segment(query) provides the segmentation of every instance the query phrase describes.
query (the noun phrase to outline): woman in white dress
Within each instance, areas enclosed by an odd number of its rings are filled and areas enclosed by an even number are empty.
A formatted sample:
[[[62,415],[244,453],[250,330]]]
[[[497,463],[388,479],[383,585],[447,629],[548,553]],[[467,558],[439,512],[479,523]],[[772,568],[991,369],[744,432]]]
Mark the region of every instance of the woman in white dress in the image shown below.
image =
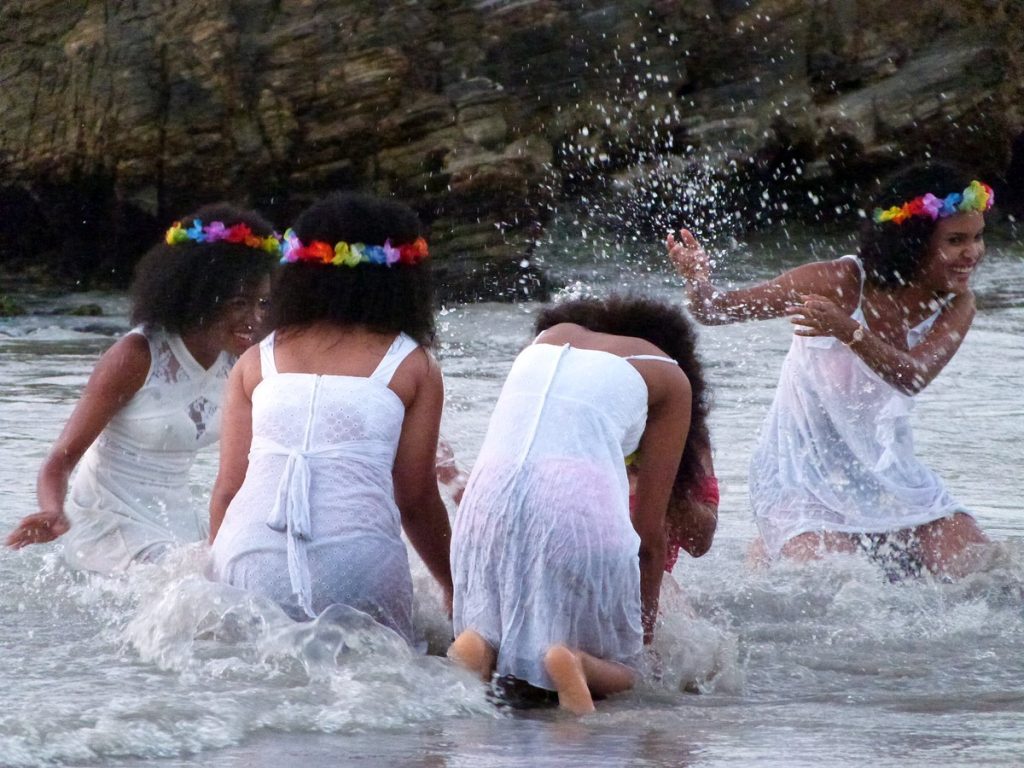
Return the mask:
[[[271,598],[297,619],[316,617],[333,604],[362,610],[413,643],[411,575],[402,530],[450,600],[449,523],[434,473],[443,395],[442,373],[428,349],[434,334],[432,293],[427,248],[416,215],[404,204],[351,194],[334,194],[308,208],[285,236],[283,264],[274,277],[268,321],[272,334],[242,357],[229,379],[220,467],[210,504],[212,575],[218,580]]]
[[[207,532],[206,517],[195,509],[187,476],[198,450],[218,440],[222,394],[232,363],[252,342],[269,289],[269,276],[280,249],[271,225],[256,213],[224,204],[203,207],[169,229],[164,240],[140,259],[135,272],[131,318],[136,327],[101,356],[76,407],[39,471],[37,490],[40,511],[23,519],[6,540],[14,549],[63,537],[65,561],[73,568],[108,573],[124,570],[133,562],[153,560],[172,545],[203,540]],[[68,494],[69,478],[77,464],[78,468]]]
[[[974,545],[988,541],[970,514],[951,496],[940,479],[914,456],[910,420],[914,396],[936,377],[956,352],[972,324],[976,305],[968,282],[984,253],[985,212],[994,201],[989,187],[946,165],[912,167],[890,180],[862,232],[858,255],[800,266],[762,284],[738,290],[721,290],[710,283],[708,256],[687,230],[668,240],[669,255],[685,279],[692,313],[702,322],[712,324],[789,315],[796,327],[774,400],[750,465],[750,494],[761,538],[754,551],[755,557],[813,559],[827,552],[866,552],[894,579],[926,571],[957,576],[969,568]]]
[[[692,383],[678,361],[684,358],[697,373],[690,325],[678,310],[646,300],[613,297],[604,301],[582,300],[556,305],[540,314],[537,339],[517,357],[502,390],[456,517],[452,548],[455,641],[448,654],[489,681],[493,673],[557,693],[560,705],[578,714],[593,710],[593,698],[631,688],[643,643],[652,640],[666,555],[666,510],[673,492],[688,487],[701,472],[698,446],[706,442],[702,378]],[[716,521],[701,516],[685,539],[706,551]],[[635,506],[631,517],[626,457],[638,451]]]

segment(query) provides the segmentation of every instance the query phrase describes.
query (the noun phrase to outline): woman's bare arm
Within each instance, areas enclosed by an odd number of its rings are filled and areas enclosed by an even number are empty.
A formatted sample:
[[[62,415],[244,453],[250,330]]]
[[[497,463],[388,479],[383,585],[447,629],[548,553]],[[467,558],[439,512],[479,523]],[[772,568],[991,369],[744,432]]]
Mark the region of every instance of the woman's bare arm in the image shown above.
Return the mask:
[[[648,385],[649,399],[647,424],[638,449],[642,459],[638,467],[633,524],[640,538],[641,603],[645,642],[652,642],[666,554],[665,514],[689,429],[691,400],[690,383],[680,368],[657,362],[638,363]]]
[[[442,587],[449,608],[453,589],[450,562],[451,529],[446,509],[439,493],[435,469],[437,447],[444,396],[443,380],[440,369],[433,357],[423,350],[416,353],[423,359],[414,361],[420,368],[414,398],[407,405],[393,471],[396,501],[406,535],[430,572]]]
[[[829,296],[838,304],[849,307],[849,313],[855,308],[860,290],[860,274],[855,264],[847,259],[808,263],[790,270],[770,280],[746,288],[727,290],[717,288],[710,282],[710,264],[705,250],[688,230],[682,229],[678,241],[670,234],[667,240],[668,255],[685,281],[691,314],[702,324],[714,325],[746,320],[777,318],[785,315],[788,308],[801,302],[804,295],[813,294]]]
[[[228,507],[244,481],[248,466],[248,457],[252,441],[252,393],[261,378],[259,348],[255,345],[244,353],[232,370],[226,386],[225,403],[222,413],[220,447],[220,458],[218,472],[211,494],[209,510],[210,518],[209,543],[213,542],[223,522]]]
[[[140,334],[130,334],[117,342],[105,352],[97,363],[75,408],[43,463],[37,478],[37,498],[40,512],[25,517],[7,537],[6,544],[15,549],[32,544],[52,541],[68,531],[70,524],[64,513],[64,502],[71,473],[86,451],[114,416],[144,385],[150,366],[149,342]]]
[[[801,303],[790,308],[787,312],[796,326],[795,334],[805,336],[833,336],[844,343],[888,384],[911,396],[924,389],[946,366],[958,349],[970,328],[975,314],[974,294],[968,291],[954,297],[944,308],[923,339],[909,351],[895,346],[866,327],[860,325],[827,297],[818,295],[805,296]]]

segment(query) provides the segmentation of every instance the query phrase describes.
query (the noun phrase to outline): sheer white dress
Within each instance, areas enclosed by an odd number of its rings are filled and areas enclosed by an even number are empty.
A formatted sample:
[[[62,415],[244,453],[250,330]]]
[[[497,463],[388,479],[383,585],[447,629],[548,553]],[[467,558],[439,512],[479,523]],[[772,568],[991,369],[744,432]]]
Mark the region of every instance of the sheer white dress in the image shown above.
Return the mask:
[[[750,496],[755,519],[770,555],[776,557],[787,540],[804,532],[883,533],[916,526],[966,510],[948,492],[940,478],[915,457],[910,418],[915,400],[884,381],[843,343],[832,337],[794,337],[785,359],[775,397],[750,463]],[[908,332],[908,347],[916,345],[940,315],[942,307]],[[865,323],[860,300],[852,318]],[[846,256],[859,266],[863,293],[864,269],[855,256]]]
[[[562,643],[601,658],[635,667],[642,649],[639,540],[630,519],[625,457],[635,451],[646,426],[648,393],[644,379],[627,359],[607,352],[538,343],[526,348],[517,358],[502,389],[455,520],[452,544],[455,635],[472,628],[498,650],[496,672],[554,691],[554,686],[543,666],[543,656],[552,644]]]
[[[401,398],[387,386],[400,363],[419,345],[401,333],[370,377],[278,372],[274,359],[274,334],[260,344],[262,379],[252,394],[253,438],[245,480],[229,506],[211,551],[211,572],[215,579],[271,598],[297,619],[316,616],[332,604],[358,608],[413,642],[413,590],[406,546],[403,541],[400,514],[395,502],[392,472],[405,413]]]
[[[170,546],[205,539],[208,531],[208,515],[194,503],[188,476],[198,450],[219,439],[220,413],[225,383],[236,358],[223,351],[209,369],[205,369],[192,357],[179,336],[156,329],[135,328],[130,332],[147,338],[152,364],[143,387],[117,412],[84,455],[73,478],[65,508],[72,528],[62,537],[64,558],[71,568],[107,573],[123,570],[133,562],[154,559]]]

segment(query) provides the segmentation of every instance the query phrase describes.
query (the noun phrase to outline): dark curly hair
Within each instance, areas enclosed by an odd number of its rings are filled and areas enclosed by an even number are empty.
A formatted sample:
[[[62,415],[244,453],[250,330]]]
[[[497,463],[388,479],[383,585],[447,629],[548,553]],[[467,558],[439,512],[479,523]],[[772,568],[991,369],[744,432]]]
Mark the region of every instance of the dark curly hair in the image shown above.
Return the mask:
[[[434,342],[434,306],[430,264],[429,259],[412,265],[404,264],[383,265],[362,263],[354,267],[298,262],[284,264],[275,275],[267,321],[268,329],[296,327],[320,321],[341,325],[362,325],[372,330],[387,333],[405,332],[421,344],[429,346]],[[360,194],[336,192],[315,203],[300,214],[292,229],[304,244],[320,241],[332,244],[340,242],[382,245],[389,239],[394,246],[413,242],[421,233],[419,219],[412,209],[401,203]]]
[[[690,427],[682,459],[674,484],[673,494],[689,495],[695,484],[705,474],[700,462],[701,449],[711,446],[707,421],[710,402],[702,365],[696,353],[696,335],[693,324],[681,310],[667,303],[640,296],[612,295],[605,298],[584,298],[556,303],[542,309],[535,323],[536,334],[561,323],[577,324],[595,332],[645,339],[655,345],[678,363],[690,382],[692,395]]]
[[[162,242],[150,249],[137,263],[130,291],[132,298],[131,322],[136,325],[159,326],[172,333],[182,333],[205,327],[217,319],[225,302],[245,291],[252,289],[272,271],[277,257],[262,250],[239,244],[221,241],[214,243],[189,242],[172,245]],[[206,205],[179,220],[187,227],[195,218],[206,224],[218,221],[229,227],[239,223],[248,225],[255,236],[266,237],[273,234],[273,226],[257,213],[226,203]]]
[[[913,216],[899,224],[891,222],[875,223],[871,214],[875,208],[886,209],[900,205],[929,192],[940,198],[955,192],[959,193],[966,189],[973,177],[958,167],[943,163],[930,163],[911,166],[885,179],[872,203],[860,232],[859,255],[866,272],[866,279],[874,285],[884,288],[894,288],[912,281],[918,276],[926,258],[931,237],[936,227],[936,222],[927,217]]]

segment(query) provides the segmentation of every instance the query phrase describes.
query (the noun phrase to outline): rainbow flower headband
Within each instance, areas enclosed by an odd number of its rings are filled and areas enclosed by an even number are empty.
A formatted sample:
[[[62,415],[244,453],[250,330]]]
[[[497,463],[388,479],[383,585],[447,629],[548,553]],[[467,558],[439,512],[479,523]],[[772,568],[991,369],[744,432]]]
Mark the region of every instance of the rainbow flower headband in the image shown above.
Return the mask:
[[[284,233],[283,254],[280,263],[311,262],[332,265],[342,265],[353,267],[363,264],[373,264],[390,266],[397,263],[415,265],[425,260],[429,254],[427,242],[421,236],[411,243],[393,246],[389,238],[383,245],[368,245],[357,243],[338,242],[332,246],[324,241],[315,241],[305,246],[291,228]]]
[[[943,198],[939,198],[929,193],[918,197],[899,206],[894,206],[885,210],[878,208],[873,211],[873,220],[877,223],[893,222],[899,224],[913,216],[928,217],[934,220],[951,216],[958,213],[989,210],[994,202],[994,192],[989,185],[973,180],[963,193],[952,193]]]
[[[168,245],[176,245],[189,242],[206,243],[225,242],[244,245],[262,250],[275,256],[280,252],[281,246],[278,236],[274,235],[263,237],[253,234],[248,225],[240,223],[227,227],[218,220],[204,226],[199,219],[194,219],[191,227],[186,229],[181,226],[181,222],[176,222],[166,231],[165,240]]]

